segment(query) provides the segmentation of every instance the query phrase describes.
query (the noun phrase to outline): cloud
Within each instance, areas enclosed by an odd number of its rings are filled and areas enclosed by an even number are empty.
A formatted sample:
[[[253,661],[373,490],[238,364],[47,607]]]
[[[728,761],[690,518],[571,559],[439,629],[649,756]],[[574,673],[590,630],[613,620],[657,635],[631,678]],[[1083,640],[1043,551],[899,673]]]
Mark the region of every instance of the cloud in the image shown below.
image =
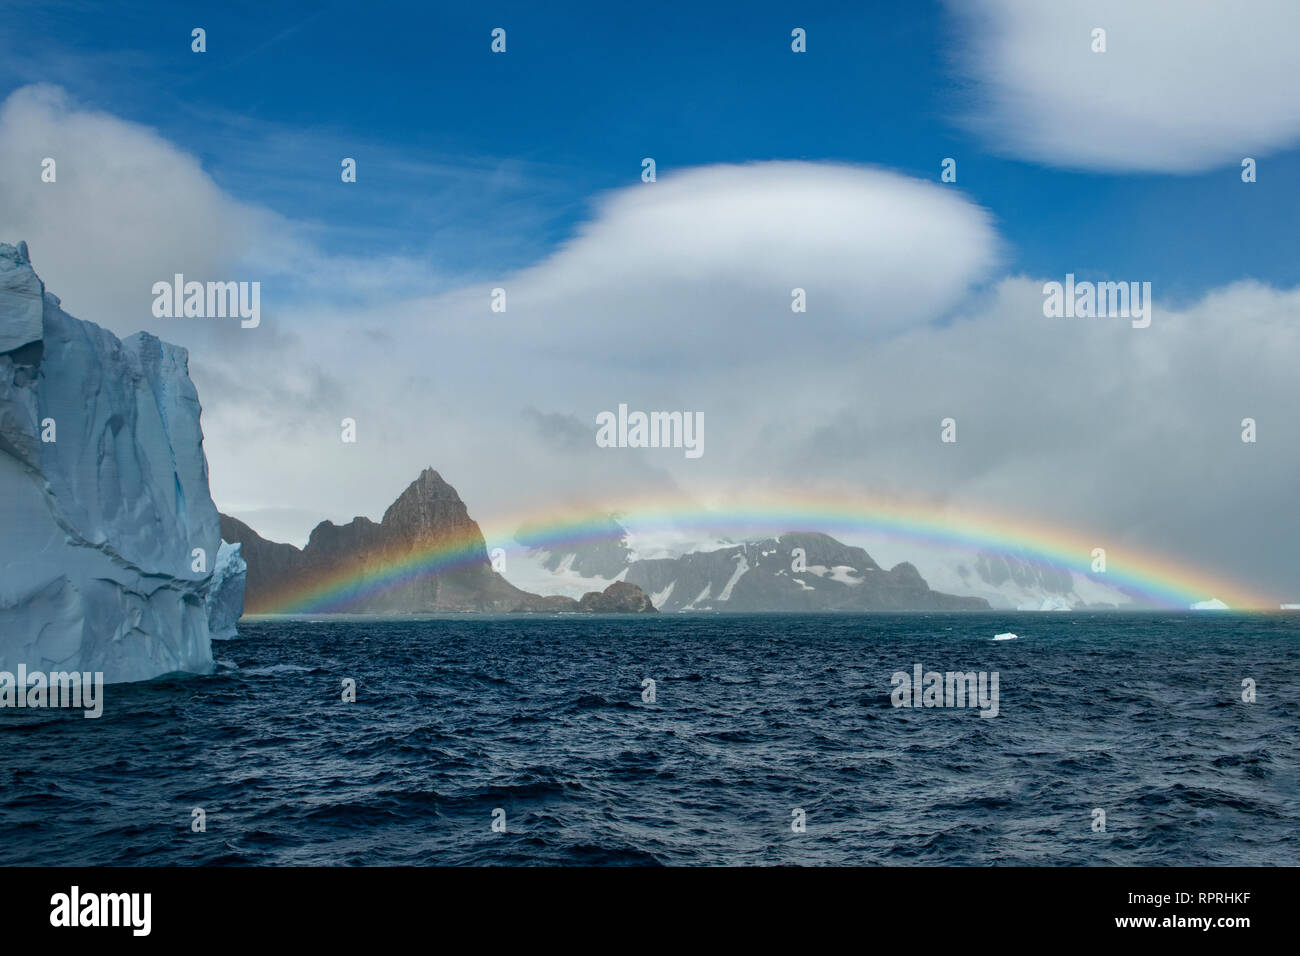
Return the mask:
[[[227,327],[159,320],[151,314],[153,283],[181,273],[192,279],[264,281],[264,311],[311,293],[374,300],[395,289],[435,288],[426,265],[405,256],[366,257],[325,253],[313,239],[315,224],[293,221],[265,207],[241,201],[218,186],[196,158],[145,126],[82,107],[60,87],[42,84],[17,89],[0,106],[0,220],[8,241],[27,240],[38,272],[72,314],[93,316],[98,323],[123,334],[145,329],[183,344],[206,344],[238,333]],[[56,182],[42,182],[42,161],[48,157],[56,161]],[[245,141],[249,153],[259,151]]]
[[[511,278],[506,291],[524,329],[536,329],[539,349],[557,337],[605,350],[613,361],[697,363],[713,361],[719,348],[740,359],[794,344],[828,349],[847,339],[872,338],[940,317],[997,264],[999,245],[990,214],[950,188],[867,167],[807,162],[768,162],[704,167],[664,176],[658,182],[621,189],[605,197],[574,239],[536,267]],[[808,311],[792,313],[792,292],[804,289]],[[579,295],[585,307],[576,313],[571,306]]]
[[[1300,7],[1291,0],[1250,0],[1236,4],[1212,0],[1182,0],[1175,4],[1149,0],[980,0],[947,0],[953,17],[959,69],[975,84],[970,124],[983,134],[991,148],[1008,155],[1061,167],[1098,170],[1191,173],[1282,150],[1300,141],[1300,70],[1296,69],[1294,38],[1300,30]],[[1093,28],[1106,30],[1107,51],[1095,54],[1091,49]]]
[[[1151,328],[1135,330],[1124,320],[1045,319],[1040,278],[996,280],[1000,244],[991,216],[957,189],[871,168],[804,162],[708,166],[633,185],[600,198],[572,239],[532,266],[443,292],[411,296],[419,271],[405,258],[346,259],[323,254],[302,226],[218,189],[193,158],[146,129],[73,107],[57,90],[20,90],[0,110],[0,180],[0,222],[31,242],[38,270],[73,313],[127,333],[143,327],[191,347],[191,371],[199,388],[214,497],[225,511],[273,522],[266,533],[302,542],[317,518],[377,517],[425,465],[439,469],[486,528],[507,528],[542,508],[613,507],[637,497],[722,503],[749,487],[822,486],[977,510],[983,506],[1095,531],[1103,546],[1115,540],[1183,555],[1293,591],[1300,442],[1294,422],[1294,369],[1300,358],[1300,293],[1255,283],[1232,284],[1174,311],[1158,298]],[[265,291],[260,329],[151,319],[149,284],[176,271],[238,277],[259,255],[286,282],[320,284],[311,297]],[[597,449],[594,416],[622,402],[634,409],[700,411],[705,415],[705,457],[688,461],[678,449]],[[58,187],[38,181],[43,155],[60,155]],[[958,445],[939,443],[939,419],[958,419]],[[1259,421],[1259,443],[1239,441],[1243,417]],[[339,440],[344,417],[358,421],[358,443]],[[794,287],[807,290],[807,313],[789,309]],[[383,287],[383,275],[413,276],[397,293]],[[507,289],[507,312],[489,308],[495,287]]]
[[[1188,561],[1268,585],[1282,595],[1297,589],[1293,542],[1300,533],[1300,517],[1291,503],[1300,475],[1300,430],[1294,415],[1294,365],[1300,358],[1300,290],[1279,290],[1254,282],[1233,283],[1182,309],[1157,308],[1150,329],[1133,329],[1126,319],[1045,319],[1041,280],[1006,279],[962,318],[945,326],[916,329],[848,362],[817,370],[817,388],[841,397],[840,409],[816,421],[797,407],[771,421],[752,457],[781,463],[774,483],[852,489],[932,503],[936,512],[990,509],[1091,532],[1100,547],[1128,544],[1182,556]],[[939,442],[941,418],[957,420],[957,444]],[[1259,423],[1259,442],[1243,444],[1241,422],[1249,416]]]
[[[257,330],[194,360],[213,460],[250,462],[237,469],[213,469],[213,491],[234,510],[316,503],[322,516],[377,515],[426,464],[440,469],[485,523],[549,506],[577,507],[582,501],[607,507],[645,495],[689,500],[690,486],[734,463],[751,418],[814,362],[941,319],[996,263],[998,240],[987,213],[951,189],[878,170],[811,162],[705,167],[604,196],[574,238],[536,265],[448,293],[361,306],[312,304],[287,307]],[[707,461],[594,446],[595,415],[622,402],[634,408],[705,411]],[[358,420],[359,444],[341,445],[338,424],[344,416]],[[214,395],[204,365],[222,361],[228,372]],[[806,288],[808,313],[790,311],[793,287]],[[492,289],[507,289],[507,312],[491,311]],[[291,397],[271,391],[262,377],[298,386]],[[242,375],[252,380],[246,395],[237,383]]]
[[[151,323],[152,283],[177,271],[227,276],[250,249],[265,216],[224,194],[201,169],[197,160],[147,128],[100,113],[78,110],[61,88],[41,85],[17,89],[0,107],[0,216],[9,240],[27,239],[38,271],[71,312],[95,313],[102,325],[133,331]],[[52,183],[41,182],[42,162],[47,156],[55,161],[57,180]]]

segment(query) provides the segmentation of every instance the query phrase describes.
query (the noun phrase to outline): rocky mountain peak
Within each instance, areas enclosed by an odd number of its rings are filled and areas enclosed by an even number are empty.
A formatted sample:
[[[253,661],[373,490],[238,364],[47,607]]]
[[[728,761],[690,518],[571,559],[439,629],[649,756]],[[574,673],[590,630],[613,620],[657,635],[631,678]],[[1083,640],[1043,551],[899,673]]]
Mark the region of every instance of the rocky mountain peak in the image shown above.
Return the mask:
[[[441,536],[450,533],[461,532],[479,536],[477,524],[470,519],[465,505],[455,489],[450,485],[433,468],[425,468],[386,511],[381,522],[386,532],[400,534],[404,537],[416,539]]]
[[[314,529],[304,550],[265,541],[244,524],[228,518],[223,524],[240,544],[249,569],[246,605],[251,612],[277,607],[277,599],[301,582],[324,575],[359,582],[355,596],[336,597],[333,608],[356,613],[407,613],[445,611],[507,611],[542,599],[512,586],[492,569],[480,529],[458,494],[433,468],[425,468],[386,511],[380,524],[361,516],[342,526],[324,521]],[[425,562],[424,572],[387,581],[385,576],[392,563],[413,557]]]

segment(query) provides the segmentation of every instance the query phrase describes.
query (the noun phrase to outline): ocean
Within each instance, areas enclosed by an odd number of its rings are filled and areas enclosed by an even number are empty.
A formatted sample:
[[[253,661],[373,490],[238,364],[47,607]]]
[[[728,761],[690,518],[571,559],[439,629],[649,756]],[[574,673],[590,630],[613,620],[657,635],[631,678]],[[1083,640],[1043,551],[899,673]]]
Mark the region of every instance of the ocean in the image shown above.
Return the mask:
[[[775,865],[1249,865],[1300,864],[1300,614],[1249,616],[1221,613],[971,613],[824,616],[444,617],[421,619],[255,619],[242,622],[240,639],[214,644],[219,672],[106,687],[103,717],[85,720],[80,712],[0,710],[0,863],[7,865]],[[980,706],[894,707],[894,673],[911,674],[928,671],[997,673],[996,717]],[[1255,700],[1243,701],[1243,681],[1253,682]],[[355,702],[343,700],[347,680],[355,681]]]

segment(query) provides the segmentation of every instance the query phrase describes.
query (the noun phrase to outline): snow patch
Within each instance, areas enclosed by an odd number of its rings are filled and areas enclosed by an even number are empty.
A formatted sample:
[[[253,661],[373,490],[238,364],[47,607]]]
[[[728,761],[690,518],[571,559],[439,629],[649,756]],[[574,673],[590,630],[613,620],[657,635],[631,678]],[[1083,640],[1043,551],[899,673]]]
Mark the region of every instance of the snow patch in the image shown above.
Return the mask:
[[[696,598],[684,606],[681,610],[694,610],[700,602],[709,599],[711,592],[711,585],[706,585]]]
[[[850,566],[840,565],[831,569],[830,579],[851,586],[862,584],[863,578],[855,577],[856,569]]]
[[[726,601],[730,599],[732,590],[737,581],[750,569],[746,558],[743,552],[737,554],[736,567],[730,578],[724,586],[718,597],[719,601]]]

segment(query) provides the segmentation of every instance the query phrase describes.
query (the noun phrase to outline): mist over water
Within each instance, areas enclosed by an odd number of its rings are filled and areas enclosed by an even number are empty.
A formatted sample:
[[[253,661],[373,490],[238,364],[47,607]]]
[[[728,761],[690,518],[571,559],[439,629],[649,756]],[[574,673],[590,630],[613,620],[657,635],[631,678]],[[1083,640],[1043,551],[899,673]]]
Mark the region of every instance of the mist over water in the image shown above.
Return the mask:
[[[832,616],[495,617],[365,620],[262,619],[242,622],[239,639],[214,645],[222,672],[106,687],[102,718],[52,711],[0,711],[0,864],[620,864],[1300,864],[1300,757],[1300,615],[1164,614],[1015,614],[994,612]],[[894,708],[890,676],[920,663],[926,671],[986,671],[1000,674],[998,716],[988,720],[975,708]],[[195,807],[206,811],[206,833],[190,832]],[[357,681],[356,703],[340,699],[346,677]],[[507,833],[491,830],[495,808],[505,810]],[[1242,702],[1245,678],[1256,681],[1258,700]],[[796,807],[806,813],[806,833],[790,829]],[[655,703],[642,701],[643,679],[655,680]],[[1095,808],[1106,813],[1106,832],[1093,832]]]

